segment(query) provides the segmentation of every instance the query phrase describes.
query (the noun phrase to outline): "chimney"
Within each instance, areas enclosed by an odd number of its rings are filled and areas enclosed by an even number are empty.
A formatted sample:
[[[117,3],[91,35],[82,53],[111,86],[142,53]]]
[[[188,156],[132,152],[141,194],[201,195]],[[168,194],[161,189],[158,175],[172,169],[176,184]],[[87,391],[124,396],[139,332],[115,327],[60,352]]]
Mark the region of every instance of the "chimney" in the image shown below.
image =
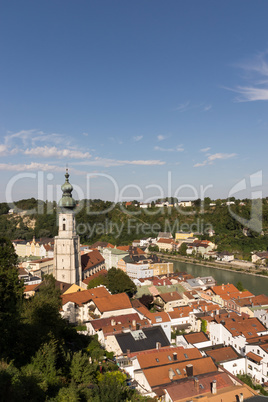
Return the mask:
[[[244,398],[243,393],[240,393],[238,397],[239,398],[239,402],[243,402],[244,400]]]
[[[175,351],[173,354],[173,360],[176,361],[177,361],[177,354]]]
[[[196,377],[194,377],[194,386],[196,391],[199,391],[199,379]]]
[[[161,343],[160,342],[156,342],[156,349],[160,349],[161,347]]]
[[[211,391],[213,395],[217,394],[217,381],[215,380],[213,380],[212,385],[212,390]]]
[[[111,325],[114,326],[116,325],[116,322],[113,318],[111,321]]]
[[[172,368],[170,368],[169,371],[169,378],[172,382],[174,375],[175,377],[175,374]]]
[[[224,290],[224,284],[222,284],[222,290]]]
[[[128,349],[126,350],[127,356],[130,354],[130,349]]]
[[[186,371],[187,377],[189,377],[193,376],[193,366],[192,364],[188,364],[187,366],[186,364]]]

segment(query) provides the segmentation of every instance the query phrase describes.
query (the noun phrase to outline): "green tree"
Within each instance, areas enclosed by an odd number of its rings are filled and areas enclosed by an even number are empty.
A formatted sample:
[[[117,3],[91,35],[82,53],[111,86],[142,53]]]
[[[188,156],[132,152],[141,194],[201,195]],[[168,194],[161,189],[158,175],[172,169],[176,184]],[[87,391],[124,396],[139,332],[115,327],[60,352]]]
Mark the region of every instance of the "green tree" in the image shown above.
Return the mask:
[[[236,288],[240,291],[244,291],[245,290],[241,281],[238,281],[236,285]]]
[[[202,319],[201,322],[201,331],[205,333],[206,333],[207,329],[207,321]]]
[[[125,272],[120,269],[117,269],[113,267],[108,271],[107,280],[107,285],[112,294],[126,292],[132,298],[133,294],[137,292],[137,288],[135,284],[134,283]]]
[[[187,247],[186,243],[183,242],[180,247],[179,250],[179,251],[182,256],[186,256],[187,255],[186,253]]]
[[[81,351],[74,353],[71,364],[70,372],[72,380],[79,384],[88,384],[93,381],[94,373],[94,367],[89,361],[89,356]]]
[[[49,390],[50,387],[54,387],[59,384],[60,380],[61,369],[57,367],[58,353],[58,347],[56,339],[51,339],[50,342],[46,343],[40,347],[36,354],[32,359],[31,363],[27,365],[24,369],[25,372],[31,375],[35,375],[41,388],[44,391],[50,393]]]
[[[88,284],[87,289],[91,289],[98,286],[102,285],[106,286],[107,285],[107,281],[106,276],[101,276],[101,275],[91,280]]]
[[[0,357],[6,358],[11,357],[17,348],[18,336],[18,330],[19,326],[24,287],[22,282],[19,281],[18,276],[18,271],[16,267],[17,259],[12,243],[7,238],[0,238],[0,335]]]

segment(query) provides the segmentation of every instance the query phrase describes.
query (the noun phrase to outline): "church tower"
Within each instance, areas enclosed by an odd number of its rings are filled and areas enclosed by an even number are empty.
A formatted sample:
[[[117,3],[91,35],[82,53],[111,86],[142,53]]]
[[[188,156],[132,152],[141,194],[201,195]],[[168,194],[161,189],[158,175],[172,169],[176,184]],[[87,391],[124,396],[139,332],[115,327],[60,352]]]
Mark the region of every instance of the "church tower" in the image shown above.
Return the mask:
[[[54,275],[56,280],[72,284],[80,285],[82,278],[80,246],[80,238],[76,233],[75,214],[74,216],[75,201],[72,197],[72,192],[73,188],[69,181],[69,176],[68,169],[66,169],[65,182],[61,187],[63,194],[58,205],[60,207],[59,220],[59,227],[58,236],[55,237],[54,250]]]

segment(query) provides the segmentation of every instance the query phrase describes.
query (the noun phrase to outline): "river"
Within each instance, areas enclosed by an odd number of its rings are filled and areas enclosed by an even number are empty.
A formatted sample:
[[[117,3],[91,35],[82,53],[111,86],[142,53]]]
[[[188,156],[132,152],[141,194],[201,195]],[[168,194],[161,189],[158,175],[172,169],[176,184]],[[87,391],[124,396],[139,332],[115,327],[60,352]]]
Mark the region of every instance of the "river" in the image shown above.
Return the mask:
[[[184,271],[191,274],[195,277],[202,276],[212,276],[216,280],[217,284],[222,284],[233,283],[235,286],[239,280],[242,283],[243,287],[251,292],[255,295],[262,294],[268,295],[268,278],[250,275],[239,272],[232,272],[225,270],[218,269],[207,266],[203,266],[195,264],[188,263],[177,261],[172,261],[174,264],[174,271]]]

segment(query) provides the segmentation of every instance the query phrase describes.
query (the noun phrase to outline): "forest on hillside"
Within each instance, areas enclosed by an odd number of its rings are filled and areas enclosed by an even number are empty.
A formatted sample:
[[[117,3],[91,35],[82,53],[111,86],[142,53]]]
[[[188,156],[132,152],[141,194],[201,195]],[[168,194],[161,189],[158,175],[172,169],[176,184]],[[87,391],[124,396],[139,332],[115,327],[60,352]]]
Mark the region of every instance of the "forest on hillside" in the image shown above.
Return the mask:
[[[130,244],[133,240],[150,237],[156,237],[158,232],[169,231],[174,235],[178,230],[202,233],[201,238],[208,238],[208,228],[214,229],[215,233],[210,239],[216,243],[219,251],[233,251],[239,254],[244,258],[249,258],[251,251],[267,250],[268,244],[268,204],[266,199],[259,200],[259,215],[255,213],[256,229],[249,229],[245,235],[243,231],[244,227],[240,221],[234,217],[234,213],[241,219],[250,219],[255,200],[233,200],[234,204],[230,206],[226,206],[226,200],[217,200],[211,204],[211,200],[207,197],[202,204],[200,199],[195,201],[192,207],[182,208],[169,207],[157,208],[154,204],[146,210],[135,206],[136,202],[127,207],[123,204],[99,200],[82,200],[78,202],[78,206],[75,211],[76,215],[77,231],[83,244],[92,244],[97,240],[106,241],[116,245],[123,245]],[[30,240],[33,236],[37,238],[44,237],[54,237],[58,231],[57,220],[59,211],[56,203],[45,202],[33,198],[15,202],[14,214],[8,215],[9,206],[4,203],[0,203],[0,235],[4,235],[11,239],[23,239]],[[259,223],[262,223],[261,231]],[[20,211],[19,215],[16,211]]]

